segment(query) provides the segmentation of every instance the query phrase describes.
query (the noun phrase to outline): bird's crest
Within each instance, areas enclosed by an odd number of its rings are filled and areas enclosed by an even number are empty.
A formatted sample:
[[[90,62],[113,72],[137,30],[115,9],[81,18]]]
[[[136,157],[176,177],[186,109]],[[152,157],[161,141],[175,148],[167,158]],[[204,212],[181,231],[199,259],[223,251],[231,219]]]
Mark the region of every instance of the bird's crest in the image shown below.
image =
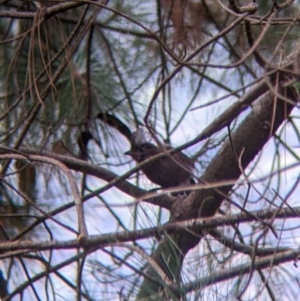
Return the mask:
[[[138,128],[137,131],[133,132],[131,138],[131,144],[134,145],[141,145],[147,142],[145,130],[141,129],[143,128]]]

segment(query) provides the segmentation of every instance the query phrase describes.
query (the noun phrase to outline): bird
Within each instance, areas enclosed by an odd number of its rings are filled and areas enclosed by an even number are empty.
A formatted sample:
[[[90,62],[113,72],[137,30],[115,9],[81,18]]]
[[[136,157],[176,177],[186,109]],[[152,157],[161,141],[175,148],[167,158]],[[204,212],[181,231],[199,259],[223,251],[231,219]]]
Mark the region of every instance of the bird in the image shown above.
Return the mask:
[[[158,185],[162,188],[178,187],[196,183],[193,176],[194,168],[194,164],[193,160],[181,152],[176,152],[178,153],[171,154],[150,162],[141,168],[146,177],[153,183]],[[123,154],[130,155],[138,164],[154,156],[172,149],[171,145],[165,145],[157,146],[147,141],[143,131],[140,127],[137,131],[132,133],[131,140],[131,149]],[[173,195],[178,195],[178,193],[174,193]]]
[[[7,294],[8,296],[7,287],[7,280],[4,278],[2,270],[0,270],[0,299],[1,301],[3,297],[4,298]]]
[[[85,131],[81,132],[79,137],[77,141],[80,150],[79,157],[83,160],[87,161],[88,159],[88,148],[87,148],[89,141],[93,139],[93,138],[92,134],[88,131]]]

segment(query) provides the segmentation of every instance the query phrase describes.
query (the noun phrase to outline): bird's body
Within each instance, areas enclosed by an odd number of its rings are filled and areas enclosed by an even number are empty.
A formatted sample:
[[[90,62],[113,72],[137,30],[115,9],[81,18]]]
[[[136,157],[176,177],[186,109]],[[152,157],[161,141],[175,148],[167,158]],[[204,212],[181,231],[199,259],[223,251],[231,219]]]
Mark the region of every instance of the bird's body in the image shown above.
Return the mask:
[[[178,152],[174,154],[169,154],[161,158],[151,161],[142,167],[142,171],[150,181],[164,188],[174,187],[187,185],[195,183],[192,176],[193,172],[193,161],[187,156],[181,152]],[[140,139],[136,139],[134,135],[138,135],[134,133],[133,136],[132,143],[130,151],[129,151],[124,154],[130,155],[138,164],[154,156],[172,149],[170,145],[156,146],[153,144]]]

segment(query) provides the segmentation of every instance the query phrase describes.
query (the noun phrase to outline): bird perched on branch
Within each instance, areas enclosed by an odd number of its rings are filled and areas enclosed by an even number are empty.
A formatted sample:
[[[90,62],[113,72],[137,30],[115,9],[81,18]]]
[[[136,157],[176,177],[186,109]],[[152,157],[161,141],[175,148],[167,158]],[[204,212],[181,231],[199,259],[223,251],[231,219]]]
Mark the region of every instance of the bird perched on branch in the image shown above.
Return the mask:
[[[142,167],[142,171],[150,181],[164,188],[189,185],[190,184],[195,184],[193,177],[193,170],[194,164],[193,160],[181,152],[176,152],[178,153],[171,154],[150,162]],[[157,146],[147,141],[142,129],[138,129],[136,132],[132,133],[131,140],[131,149],[123,154],[130,155],[138,164],[154,156],[172,149],[172,147],[168,145]]]

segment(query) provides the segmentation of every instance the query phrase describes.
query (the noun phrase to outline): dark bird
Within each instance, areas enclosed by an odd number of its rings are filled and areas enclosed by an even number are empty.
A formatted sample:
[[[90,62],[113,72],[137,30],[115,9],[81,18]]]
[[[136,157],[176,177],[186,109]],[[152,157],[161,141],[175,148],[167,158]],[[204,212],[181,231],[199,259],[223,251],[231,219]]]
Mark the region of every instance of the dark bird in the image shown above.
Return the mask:
[[[7,287],[7,282],[3,275],[3,273],[1,269],[0,272],[0,297],[1,299],[5,297],[7,294],[8,296]]]
[[[181,152],[177,152],[177,153],[166,156],[150,162],[142,167],[142,171],[150,181],[164,188],[189,185],[190,184],[195,184],[193,177],[193,170],[194,164],[193,160]],[[138,164],[156,155],[169,150],[173,148],[169,145],[157,146],[145,140],[143,130],[139,129],[131,135],[131,149],[123,154],[130,155]]]
[[[92,134],[88,131],[85,131],[81,132],[79,137],[77,141],[79,146],[80,152],[79,157],[83,160],[87,160],[88,158],[88,150],[87,145],[88,147],[88,142],[93,139],[93,138]]]

